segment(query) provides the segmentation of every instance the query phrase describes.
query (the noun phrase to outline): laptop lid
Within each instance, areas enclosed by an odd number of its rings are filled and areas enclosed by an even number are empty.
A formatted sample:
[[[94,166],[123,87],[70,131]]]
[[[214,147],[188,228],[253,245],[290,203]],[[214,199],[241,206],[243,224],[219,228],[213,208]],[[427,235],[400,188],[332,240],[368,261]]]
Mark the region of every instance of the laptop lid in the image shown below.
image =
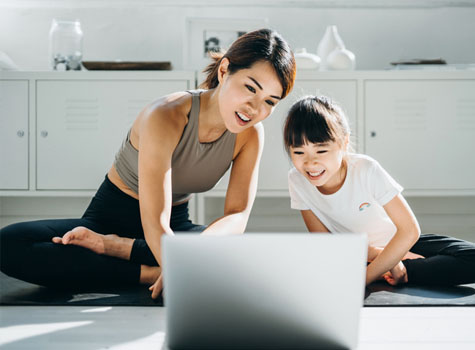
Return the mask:
[[[163,236],[163,247],[164,299],[166,307],[167,343],[171,349],[229,349],[238,348],[306,349],[325,348],[346,349],[357,347],[359,314],[363,303],[367,254],[366,236],[362,234],[247,234],[231,236]]]

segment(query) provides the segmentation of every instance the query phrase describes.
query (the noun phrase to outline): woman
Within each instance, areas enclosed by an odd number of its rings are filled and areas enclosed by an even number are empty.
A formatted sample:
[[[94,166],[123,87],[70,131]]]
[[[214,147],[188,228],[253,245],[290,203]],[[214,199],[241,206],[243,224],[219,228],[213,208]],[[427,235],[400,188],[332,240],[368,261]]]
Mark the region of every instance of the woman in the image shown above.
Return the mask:
[[[259,162],[264,142],[263,127],[260,122],[269,116],[278,102],[291,92],[295,77],[295,61],[288,45],[277,32],[263,29],[246,34],[236,40],[225,54],[213,55],[214,61],[206,70],[208,76],[203,85],[207,90],[176,93],[162,97],[145,108],[136,119],[104,181],[81,219],[45,220],[14,224],[1,229],[1,270],[10,276],[41,285],[59,287],[78,287],[136,283],[151,284],[152,298],[156,298],[162,290],[160,237],[164,234],[174,235],[174,231],[201,231],[205,234],[224,234],[244,232],[256,193]],[[232,163],[232,169],[225,202],[224,215],[207,226],[193,225],[188,217],[188,202],[191,193],[206,191],[214,186]]]

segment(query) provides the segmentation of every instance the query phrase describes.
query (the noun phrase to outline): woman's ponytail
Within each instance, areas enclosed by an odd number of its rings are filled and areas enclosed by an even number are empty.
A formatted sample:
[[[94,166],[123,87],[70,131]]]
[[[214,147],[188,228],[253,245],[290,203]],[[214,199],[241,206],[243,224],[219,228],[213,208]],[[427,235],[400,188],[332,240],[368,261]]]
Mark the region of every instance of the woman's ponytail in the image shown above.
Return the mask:
[[[206,73],[206,78],[204,82],[200,84],[199,88],[206,89],[212,89],[218,86],[219,82],[218,77],[218,70],[223,57],[224,57],[224,52],[210,52],[210,56],[213,61],[203,70],[203,73]]]

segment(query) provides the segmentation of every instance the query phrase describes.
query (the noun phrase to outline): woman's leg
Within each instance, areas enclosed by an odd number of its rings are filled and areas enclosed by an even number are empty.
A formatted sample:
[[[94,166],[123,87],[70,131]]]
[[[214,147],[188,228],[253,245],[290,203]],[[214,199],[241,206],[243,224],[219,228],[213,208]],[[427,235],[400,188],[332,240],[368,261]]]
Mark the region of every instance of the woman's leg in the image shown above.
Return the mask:
[[[54,243],[66,245],[75,245],[84,247],[98,254],[102,254],[119,258],[126,260],[130,260],[130,254],[133,243],[133,239],[125,237],[121,237],[115,234],[99,234],[91,229],[83,226],[77,226],[67,232],[61,237],[58,236],[51,238]]]
[[[104,286],[122,284],[139,283],[141,266],[137,263],[115,257],[111,254],[117,246],[122,247],[129,243],[129,251],[135,236],[143,238],[138,201],[122,192],[109,181],[107,176],[81,219],[45,220],[14,224],[3,228],[0,232],[1,258],[1,269],[7,274],[26,281],[47,286],[62,287],[86,287],[99,285]],[[92,241],[82,240],[90,245],[54,243],[62,240],[63,235],[77,227],[83,227],[99,233],[95,238],[101,238]],[[111,233],[128,238],[117,237]]]
[[[83,248],[88,250],[92,253],[118,261],[124,260],[120,265],[133,266],[137,276],[132,280],[146,284],[153,283],[159,275],[161,271],[151,251],[145,241],[140,219],[138,201],[125,194],[112,184],[107,177],[91,202],[82,219],[70,220],[62,225],[63,221],[51,220],[46,222],[47,227],[54,223],[60,227],[43,235],[43,240],[58,246]],[[193,224],[189,219],[188,203],[184,203],[177,206],[172,207],[170,226],[174,232],[202,232],[207,226]],[[16,277],[34,283],[46,285],[44,283],[39,283],[37,279],[22,277]],[[41,232],[45,228],[38,227]]]
[[[175,233],[189,232],[200,233],[208,226],[193,224],[189,218],[188,202],[172,207],[170,226]],[[153,254],[146,243],[145,239],[135,239],[130,255],[130,260],[148,266],[158,266]]]
[[[475,282],[475,244],[470,242],[465,241],[450,237],[431,234],[423,234],[411,249],[411,252],[422,255],[426,259],[420,259],[404,260],[403,262],[407,270],[408,282],[412,284],[437,285],[452,285],[472,283]]]
[[[64,245],[51,242],[53,237],[60,237],[66,232],[77,226],[83,226],[95,230],[100,230],[99,226],[85,219],[63,219],[59,220],[44,220],[20,223],[10,225],[0,230],[0,245],[1,249],[0,260],[1,270],[8,275],[29,282],[46,286],[55,287],[72,288],[98,286],[107,286],[121,284],[131,284],[138,283],[140,269],[140,265],[124,260],[113,258],[109,256],[98,254],[91,250],[77,245]]]

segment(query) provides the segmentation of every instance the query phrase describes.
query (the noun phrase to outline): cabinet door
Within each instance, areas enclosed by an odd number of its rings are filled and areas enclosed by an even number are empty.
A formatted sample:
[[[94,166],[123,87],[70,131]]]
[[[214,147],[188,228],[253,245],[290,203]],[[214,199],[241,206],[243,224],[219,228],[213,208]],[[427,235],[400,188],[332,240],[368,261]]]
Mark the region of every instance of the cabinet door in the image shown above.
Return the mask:
[[[475,155],[475,80],[457,80],[442,81],[438,80],[412,81],[366,81],[365,86],[365,116],[366,120],[365,139],[367,154],[377,159],[390,174],[408,190],[456,190],[475,189]]]
[[[0,82],[0,189],[15,190],[23,190],[28,189],[28,138],[29,134],[28,129],[28,81],[9,81],[5,80]]]
[[[37,81],[37,190],[96,190],[114,161],[114,156],[139,112],[149,103],[162,95],[175,91],[181,91],[189,88],[187,80],[153,81],[78,81]]]
[[[331,80],[307,80],[301,79],[296,81],[294,88],[291,94],[278,104],[272,115],[263,122],[265,130],[265,144],[260,166],[258,188],[260,190],[272,191],[273,190],[288,190],[287,174],[292,165],[290,159],[285,152],[283,140],[283,126],[288,111],[293,103],[305,95],[325,95],[331,98],[343,108],[348,117],[353,134],[356,134],[356,93],[357,85],[356,81],[350,80],[343,80],[339,81]],[[225,190],[228,183],[229,174],[227,174],[215,188]]]

